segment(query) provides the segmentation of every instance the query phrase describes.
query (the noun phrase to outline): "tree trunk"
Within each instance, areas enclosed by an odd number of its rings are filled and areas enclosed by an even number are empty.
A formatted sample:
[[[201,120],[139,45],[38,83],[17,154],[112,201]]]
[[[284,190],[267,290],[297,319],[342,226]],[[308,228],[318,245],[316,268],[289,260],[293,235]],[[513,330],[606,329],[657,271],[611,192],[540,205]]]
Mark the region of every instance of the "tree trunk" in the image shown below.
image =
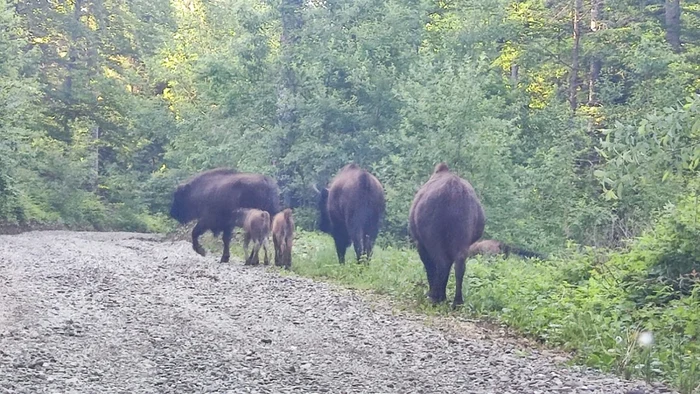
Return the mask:
[[[280,11],[282,24],[282,30],[280,39],[281,47],[281,64],[280,83],[278,87],[277,110],[278,123],[284,129],[288,129],[296,121],[294,100],[294,96],[296,92],[296,76],[294,70],[294,47],[297,43],[299,39],[299,32],[302,22],[300,14],[300,10],[303,3],[303,0],[282,0],[280,7]]]
[[[589,78],[589,82],[588,103],[589,106],[594,106],[598,104],[597,90],[597,83],[600,73],[602,66],[602,62],[598,57],[594,57],[591,62]]]
[[[82,13],[82,0],[75,0],[74,3],[73,21],[74,25],[69,27],[71,42],[69,43],[68,54],[68,60],[66,64],[66,76],[63,82],[63,87],[64,103],[66,107],[65,115],[63,119],[63,125],[65,136],[70,136],[70,121],[72,120],[71,109],[73,105],[73,75],[78,56],[77,42],[79,38],[78,28],[80,24],[80,20]]]
[[[597,31],[601,29],[600,22],[603,16],[603,12],[604,0],[592,0],[591,16],[590,29],[593,32]]]
[[[303,0],[282,0],[279,8],[282,25],[282,30],[280,39],[281,49],[281,62],[280,79],[277,91],[277,121],[281,133],[277,143],[275,158],[284,158],[290,150],[298,132],[297,95],[297,77],[295,71],[294,48],[299,40],[299,31],[302,25],[303,21],[300,13],[303,5]],[[282,167],[276,170],[278,184],[283,191],[282,199],[285,205],[289,206],[290,198],[288,190],[285,185],[290,181],[293,169]]]
[[[602,61],[599,53],[594,53],[592,57],[589,76],[588,97],[588,105],[591,106],[596,105],[598,100],[596,88],[602,66]],[[591,32],[595,32],[601,29],[600,22],[602,18],[604,0],[592,0],[591,19],[590,28]]]
[[[681,50],[681,43],[680,36],[681,32],[680,17],[681,13],[680,0],[665,0],[665,19],[666,39],[673,49],[674,52],[679,53]]]
[[[93,128],[93,134],[92,132],[94,150],[93,153],[94,157],[93,168],[93,178],[92,183],[93,191],[96,192],[98,191],[99,181],[100,152],[99,147],[99,126],[95,125]]]
[[[578,74],[580,66],[579,64],[580,44],[581,26],[580,26],[583,4],[583,0],[573,0],[574,4],[573,21],[573,38],[572,59],[569,82],[569,102],[573,113],[575,113],[577,108]]]

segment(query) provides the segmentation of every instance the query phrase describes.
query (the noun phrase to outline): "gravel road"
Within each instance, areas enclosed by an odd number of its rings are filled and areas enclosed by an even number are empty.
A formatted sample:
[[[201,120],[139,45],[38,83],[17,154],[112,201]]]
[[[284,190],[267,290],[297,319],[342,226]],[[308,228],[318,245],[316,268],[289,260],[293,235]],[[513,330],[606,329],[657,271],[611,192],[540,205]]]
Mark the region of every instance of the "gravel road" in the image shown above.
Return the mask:
[[[128,233],[84,233],[60,231],[49,231],[0,236],[0,393],[156,393],[167,392],[190,393],[350,393],[626,393],[657,393],[666,391],[587,370],[565,367],[545,352],[520,347],[516,343],[435,327],[419,318],[396,313],[353,292],[306,279],[280,275],[265,267],[246,267],[240,262],[218,264],[219,255],[197,256],[186,241],[162,242],[157,236]]]

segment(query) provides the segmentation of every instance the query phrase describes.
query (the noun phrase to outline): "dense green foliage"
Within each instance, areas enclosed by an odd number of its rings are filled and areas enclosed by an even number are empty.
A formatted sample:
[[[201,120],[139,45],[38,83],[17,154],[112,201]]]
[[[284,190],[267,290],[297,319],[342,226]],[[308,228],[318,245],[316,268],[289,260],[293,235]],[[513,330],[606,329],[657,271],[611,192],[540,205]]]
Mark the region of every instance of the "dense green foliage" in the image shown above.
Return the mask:
[[[435,163],[442,160],[474,185],[487,213],[486,236],[561,255],[555,264],[518,266],[511,262],[474,266],[471,299],[474,313],[496,313],[508,322],[551,341],[575,347],[593,364],[611,366],[620,358],[604,358],[598,346],[641,324],[655,330],[669,330],[664,350],[679,358],[671,368],[662,354],[655,354],[672,380],[686,349],[695,358],[698,350],[683,344],[697,340],[697,332],[684,326],[698,315],[688,311],[698,302],[695,210],[697,203],[700,152],[700,3],[675,0],[489,0],[411,1],[291,0],[62,0],[43,2],[5,0],[0,8],[0,224],[60,223],[75,228],[163,231],[173,226],[166,213],[174,185],[192,173],[222,165],[273,175],[282,189],[284,205],[295,208],[296,225],[307,230],[314,228],[314,185],[323,186],[340,167],[353,160],[375,173],[386,188],[388,212],[381,231],[382,245],[405,246],[408,208],[415,191],[427,179]],[[610,331],[594,338],[549,325],[588,314],[590,330],[608,321]],[[613,249],[572,256],[566,255],[566,245]],[[403,282],[405,273],[399,265],[380,276]],[[507,297],[508,293],[522,291],[522,298]],[[395,254],[386,258],[400,264]]]
[[[686,193],[697,164],[695,140],[700,67],[700,7],[671,0],[626,1],[448,1],[362,1],[332,0],[305,3],[291,0],[161,1],[73,0],[50,3],[7,2],[1,14],[5,28],[0,36],[2,134],[0,180],[3,196],[0,213],[4,221],[62,221],[69,225],[154,230],[167,224],[151,216],[165,213],[173,184],[194,172],[222,165],[274,175],[283,189],[285,205],[311,208],[315,197],[310,185],[322,185],[343,165],[352,159],[373,171],[385,185],[389,201],[383,236],[393,240],[406,236],[406,213],[413,194],[437,161],[443,160],[474,184],[488,212],[487,235],[554,251],[569,240],[588,245],[616,245],[651,225],[655,212]],[[300,220],[311,228],[312,215]]]

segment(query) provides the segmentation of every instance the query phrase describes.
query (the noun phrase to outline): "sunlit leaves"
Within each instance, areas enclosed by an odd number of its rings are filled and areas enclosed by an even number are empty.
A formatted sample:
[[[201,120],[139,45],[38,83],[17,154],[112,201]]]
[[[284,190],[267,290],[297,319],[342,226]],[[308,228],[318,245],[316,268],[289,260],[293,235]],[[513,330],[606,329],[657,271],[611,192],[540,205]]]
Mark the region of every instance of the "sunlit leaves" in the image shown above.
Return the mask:
[[[685,104],[674,107],[668,107],[656,113],[648,114],[637,127],[627,126],[620,123],[607,133],[606,139],[600,144],[607,160],[606,171],[598,170],[595,175],[601,182],[607,198],[621,197],[621,188],[627,186],[631,192],[641,192],[645,184],[665,183],[673,179],[677,187],[696,176],[700,157],[700,136],[695,126],[700,118],[700,101],[697,97],[688,99]],[[669,189],[671,185],[659,186],[659,189]],[[612,189],[617,189],[617,193],[613,193]]]

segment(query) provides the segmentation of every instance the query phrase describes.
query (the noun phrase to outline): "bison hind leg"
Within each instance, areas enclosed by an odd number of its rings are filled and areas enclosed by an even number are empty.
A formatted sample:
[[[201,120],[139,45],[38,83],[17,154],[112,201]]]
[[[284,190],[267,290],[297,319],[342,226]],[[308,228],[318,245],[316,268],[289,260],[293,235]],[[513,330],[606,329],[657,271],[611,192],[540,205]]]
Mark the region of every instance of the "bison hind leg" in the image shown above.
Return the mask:
[[[247,233],[244,237],[243,245],[244,251],[244,253],[246,257],[245,261],[245,265],[251,265],[252,263],[252,251],[249,256],[248,250],[250,239]]]
[[[223,230],[222,241],[223,239],[223,253],[220,261],[221,263],[225,263],[229,262],[230,258],[230,244],[232,237],[232,230],[231,228],[227,228]]]
[[[455,262],[455,272],[456,282],[455,297],[452,306],[454,309],[458,306],[463,304],[463,296],[462,292],[463,284],[463,280],[466,269],[466,257],[459,257]],[[448,271],[448,277],[449,275],[449,269]]]
[[[449,264],[446,269],[440,260],[434,258],[425,246],[419,244],[418,249],[419,255],[424,265],[428,281],[429,287],[428,296],[433,304],[437,304],[446,300],[446,291],[447,279],[449,279],[450,268]]]
[[[255,259],[254,261],[255,253],[255,246],[253,246],[249,254],[246,252],[247,258],[246,256],[246,261],[245,265],[255,265]]]
[[[436,281],[436,302],[441,302],[446,301],[446,290],[450,275],[452,266],[452,262],[448,260],[439,260],[436,265],[437,269],[435,281]]]
[[[198,222],[195,226],[192,231],[192,246],[195,251],[202,256],[206,256],[206,252],[199,242],[199,237],[205,233],[207,229],[205,225],[201,222]]]
[[[357,263],[368,262],[369,258],[365,253],[364,241],[364,237],[362,235],[355,237],[352,241],[354,250],[356,255]]]
[[[281,266],[283,263],[281,254],[280,249],[280,243],[278,237],[275,235],[273,235],[273,239],[274,255],[274,262],[276,266]]]
[[[268,239],[266,236],[262,241],[262,246],[264,253],[264,264],[267,265],[268,265],[270,261],[268,255]]]
[[[369,234],[364,235],[363,245],[364,253],[366,254],[368,261],[372,258],[374,243],[373,237]]]
[[[261,246],[261,242],[255,241],[253,241],[253,245],[252,249],[251,258],[253,262],[253,265],[259,265],[260,261],[259,260],[259,253]]]
[[[436,291],[437,285],[435,282],[437,272],[437,268],[424,245],[418,244],[418,253],[425,269],[425,273],[428,278],[428,298],[434,303],[436,303]]]
[[[355,251],[356,257],[357,262],[358,264],[362,262],[362,255],[363,257],[361,243],[357,242],[353,242],[353,246]]]
[[[340,264],[345,264],[345,256],[347,248],[350,244],[350,240],[346,235],[342,234],[334,234],[334,240],[338,259]]]
[[[285,259],[284,264],[286,269],[290,269],[291,268],[292,256],[292,251],[291,242],[286,245],[285,250]]]

